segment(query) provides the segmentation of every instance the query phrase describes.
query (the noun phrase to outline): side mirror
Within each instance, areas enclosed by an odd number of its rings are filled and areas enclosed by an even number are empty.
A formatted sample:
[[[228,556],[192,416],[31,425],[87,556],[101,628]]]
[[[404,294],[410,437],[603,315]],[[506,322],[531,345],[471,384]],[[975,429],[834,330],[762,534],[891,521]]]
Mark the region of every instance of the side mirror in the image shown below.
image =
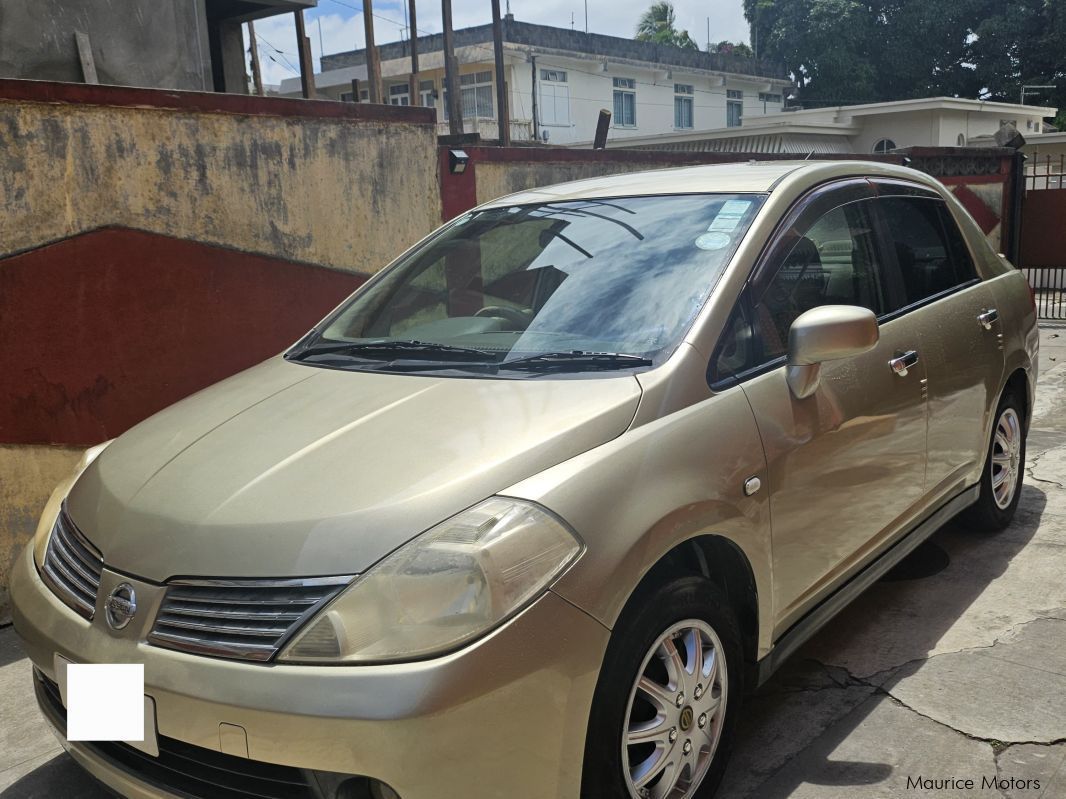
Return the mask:
[[[800,399],[810,396],[817,389],[821,362],[843,359],[869,351],[879,342],[879,331],[875,314],[868,309],[849,305],[825,305],[806,311],[793,322],[789,332],[786,380],[792,393]]]

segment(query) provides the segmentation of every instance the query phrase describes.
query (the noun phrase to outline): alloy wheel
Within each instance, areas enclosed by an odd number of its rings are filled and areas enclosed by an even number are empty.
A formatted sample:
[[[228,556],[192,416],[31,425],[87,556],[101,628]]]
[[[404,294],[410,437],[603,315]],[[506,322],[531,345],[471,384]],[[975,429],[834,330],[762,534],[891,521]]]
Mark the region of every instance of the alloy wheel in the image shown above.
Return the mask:
[[[1019,481],[1019,472],[1022,467],[1021,461],[1022,435],[1020,419],[1014,408],[1008,407],[1001,412],[996,424],[989,468],[994,499],[998,508],[1005,509],[1011,504]]]
[[[697,618],[675,623],[659,637],[646,654],[630,693],[622,733],[622,757],[627,785],[632,799],[691,799],[711,765],[721,736],[728,695],[728,671],[720,638],[707,623]]]

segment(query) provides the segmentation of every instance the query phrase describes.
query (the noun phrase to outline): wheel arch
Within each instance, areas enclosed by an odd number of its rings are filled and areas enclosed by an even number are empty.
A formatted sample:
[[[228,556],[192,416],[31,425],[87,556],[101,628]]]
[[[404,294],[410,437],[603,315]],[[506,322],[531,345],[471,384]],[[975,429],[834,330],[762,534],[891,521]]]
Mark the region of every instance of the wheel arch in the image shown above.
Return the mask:
[[[698,535],[680,542],[662,555],[647,571],[633,589],[622,608],[620,619],[630,612],[658,587],[678,577],[700,575],[712,582],[727,598],[736,615],[741,634],[745,661],[753,664],[758,658],[759,626],[759,593],[754,571],[748,557],[737,543],[722,535],[710,533]]]
[[[1008,376],[1000,393],[997,403],[1006,395],[1012,393],[1017,395],[1022,404],[1022,412],[1024,428],[1027,434],[1031,422],[1034,397],[1032,395],[1032,388],[1028,370],[1020,366],[1014,369]]]

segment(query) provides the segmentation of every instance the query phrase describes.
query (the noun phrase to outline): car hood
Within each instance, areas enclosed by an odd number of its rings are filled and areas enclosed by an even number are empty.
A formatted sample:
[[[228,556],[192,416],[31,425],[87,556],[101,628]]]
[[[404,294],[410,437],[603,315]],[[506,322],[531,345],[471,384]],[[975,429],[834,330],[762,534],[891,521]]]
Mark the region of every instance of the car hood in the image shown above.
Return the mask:
[[[115,440],[78,480],[66,501],[70,516],[112,568],[156,582],[175,577],[288,577],[359,573],[424,530],[506,487],[620,435],[630,425],[641,393],[633,377],[598,379],[469,379],[328,370],[294,364],[277,357],[188,398],[146,420]]]

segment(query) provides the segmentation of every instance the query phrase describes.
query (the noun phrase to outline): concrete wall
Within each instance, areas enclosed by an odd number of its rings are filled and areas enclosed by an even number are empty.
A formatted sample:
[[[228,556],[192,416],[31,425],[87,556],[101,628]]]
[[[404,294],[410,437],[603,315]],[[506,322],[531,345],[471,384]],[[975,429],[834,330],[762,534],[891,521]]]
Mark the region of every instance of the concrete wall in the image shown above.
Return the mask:
[[[111,438],[162,407],[284,349],[393,256],[439,224],[441,209],[433,112],[415,109],[25,81],[0,80],[0,339],[0,623],[6,621],[4,586],[10,558],[31,535],[46,497],[85,446]]]
[[[89,35],[99,80],[103,83],[178,89],[209,90],[212,86],[208,38],[203,0],[80,0],[4,0],[0,5],[0,77],[82,82],[83,75],[74,37],[75,30]]]
[[[43,446],[37,447],[11,447],[0,445],[0,625],[10,621],[10,609],[6,587],[11,564],[21,551],[23,544],[31,538],[36,528],[39,516],[54,487],[72,472],[84,450],[77,448]]]
[[[198,107],[144,107],[106,102],[121,97],[157,102],[179,96],[97,87],[67,87],[67,91],[97,92],[101,102],[28,102],[4,97],[4,82],[0,80],[0,192],[6,213],[0,216],[0,254],[19,251],[107,225],[125,226],[363,274],[375,272],[403,247],[425,234],[440,217],[434,131],[429,110],[208,95],[220,110]],[[226,112],[226,100],[237,110],[256,109],[254,113]],[[318,105],[338,116],[318,116]],[[388,225],[388,236],[380,235],[381,224]],[[304,113],[297,117],[282,114],[291,111]]]

